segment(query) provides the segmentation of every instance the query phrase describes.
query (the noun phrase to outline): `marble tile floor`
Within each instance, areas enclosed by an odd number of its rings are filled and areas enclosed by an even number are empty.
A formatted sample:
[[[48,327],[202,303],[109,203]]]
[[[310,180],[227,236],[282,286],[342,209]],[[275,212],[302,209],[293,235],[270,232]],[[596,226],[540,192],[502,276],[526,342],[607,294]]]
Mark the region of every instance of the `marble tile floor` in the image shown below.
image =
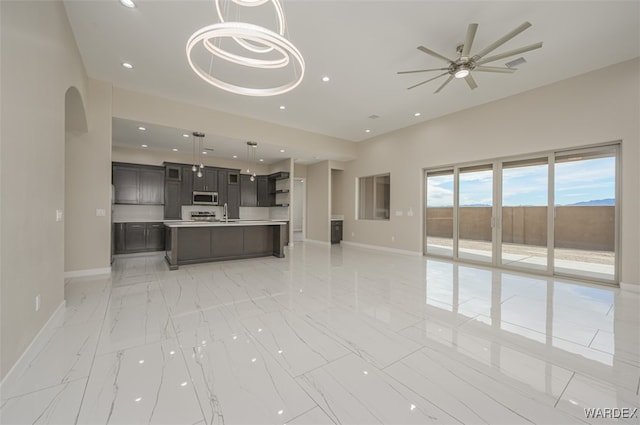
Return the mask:
[[[65,286],[66,307],[63,320],[23,371],[3,383],[0,405],[0,424],[549,424],[640,423],[640,347],[640,295],[613,288],[345,246],[301,243],[287,250],[286,259],[266,258],[193,265],[169,272],[161,254],[117,257],[112,276],[69,279]],[[584,409],[612,409],[592,411],[597,417],[588,417]]]

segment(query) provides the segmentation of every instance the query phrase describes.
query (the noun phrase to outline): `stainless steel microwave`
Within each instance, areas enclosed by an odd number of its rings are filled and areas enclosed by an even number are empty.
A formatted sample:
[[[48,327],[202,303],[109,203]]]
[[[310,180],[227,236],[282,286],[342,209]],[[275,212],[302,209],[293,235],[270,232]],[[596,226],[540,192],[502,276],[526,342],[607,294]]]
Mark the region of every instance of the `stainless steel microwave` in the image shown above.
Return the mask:
[[[200,191],[193,191],[192,204],[194,205],[218,205],[218,192]]]

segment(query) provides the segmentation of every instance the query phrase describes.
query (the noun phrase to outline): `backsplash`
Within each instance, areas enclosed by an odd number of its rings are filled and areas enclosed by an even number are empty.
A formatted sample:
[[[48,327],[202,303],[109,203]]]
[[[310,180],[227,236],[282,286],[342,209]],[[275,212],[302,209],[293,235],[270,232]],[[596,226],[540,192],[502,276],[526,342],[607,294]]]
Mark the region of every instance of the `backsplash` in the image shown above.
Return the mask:
[[[114,204],[112,210],[112,220],[115,222],[135,221],[144,220],[164,220],[164,206],[160,205],[136,205]]]

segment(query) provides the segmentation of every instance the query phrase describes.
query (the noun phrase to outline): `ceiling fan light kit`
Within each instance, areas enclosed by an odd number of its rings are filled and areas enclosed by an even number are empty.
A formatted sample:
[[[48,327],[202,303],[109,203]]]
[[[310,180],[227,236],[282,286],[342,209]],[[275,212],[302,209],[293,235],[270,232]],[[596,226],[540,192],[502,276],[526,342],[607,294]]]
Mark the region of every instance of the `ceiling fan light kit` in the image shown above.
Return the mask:
[[[222,0],[215,0],[216,9],[220,22],[199,29],[190,36],[186,45],[186,54],[189,65],[196,74],[207,83],[226,91],[237,94],[251,96],[270,96],[282,94],[291,91],[301,83],[305,72],[305,63],[302,54],[284,35],[286,26],[283,10],[279,0],[228,0],[239,6],[248,7],[260,6],[268,2],[272,3],[276,12],[278,33],[264,27],[244,22],[232,22],[226,21],[220,4]],[[265,69],[281,69],[293,64],[293,79],[286,83],[275,87],[259,88],[243,86],[227,82],[215,76],[211,64],[207,70],[198,65],[194,59],[193,50],[201,44],[210,54],[228,62],[247,67]],[[247,55],[233,53],[221,47],[221,39],[230,38],[246,51]],[[278,58],[260,59],[251,55],[263,55],[275,51]]]
[[[488,57],[484,57],[531,26],[529,22],[524,23],[475,54],[470,54],[478,26],[476,23],[469,24],[465,38],[464,44],[457,46],[458,58],[454,60],[449,58],[423,46],[418,46],[417,49],[448,64],[447,68],[437,68],[398,72],[398,74],[405,74],[438,71],[446,71],[435,77],[431,78],[407,88],[412,89],[446,75],[450,76],[434,93],[440,92],[453,78],[464,79],[472,90],[477,88],[477,84],[473,78],[472,73],[477,72],[513,73],[518,69],[510,67],[483,66],[485,64],[543,47],[544,43],[540,42]],[[522,63],[526,61],[522,58]]]

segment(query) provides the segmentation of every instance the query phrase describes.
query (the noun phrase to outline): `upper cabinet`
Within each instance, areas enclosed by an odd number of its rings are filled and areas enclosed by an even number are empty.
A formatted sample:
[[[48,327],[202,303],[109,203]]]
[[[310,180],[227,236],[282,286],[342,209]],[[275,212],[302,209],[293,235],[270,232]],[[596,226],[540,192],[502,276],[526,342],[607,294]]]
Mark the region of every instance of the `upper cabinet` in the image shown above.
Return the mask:
[[[160,167],[120,163],[113,163],[112,170],[112,180],[115,190],[114,204],[131,204],[164,205],[164,189],[165,171],[164,167]]]
[[[258,205],[257,189],[258,177],[251,180],[251,176],[244,174],[240,176],[240,189],[241,201],[240,205],[244,207],[254,207]]]
[[[192,172],[193,176],[193,191],[218,191],[218,168],[206,167],[202,170],[202,177],[198,177],[197,174]]]
[[[192,204],[193,181],[193,173],[191,165],[165,163],[165,192],[164,219],[181,219],[182,211],[182,206]]]

